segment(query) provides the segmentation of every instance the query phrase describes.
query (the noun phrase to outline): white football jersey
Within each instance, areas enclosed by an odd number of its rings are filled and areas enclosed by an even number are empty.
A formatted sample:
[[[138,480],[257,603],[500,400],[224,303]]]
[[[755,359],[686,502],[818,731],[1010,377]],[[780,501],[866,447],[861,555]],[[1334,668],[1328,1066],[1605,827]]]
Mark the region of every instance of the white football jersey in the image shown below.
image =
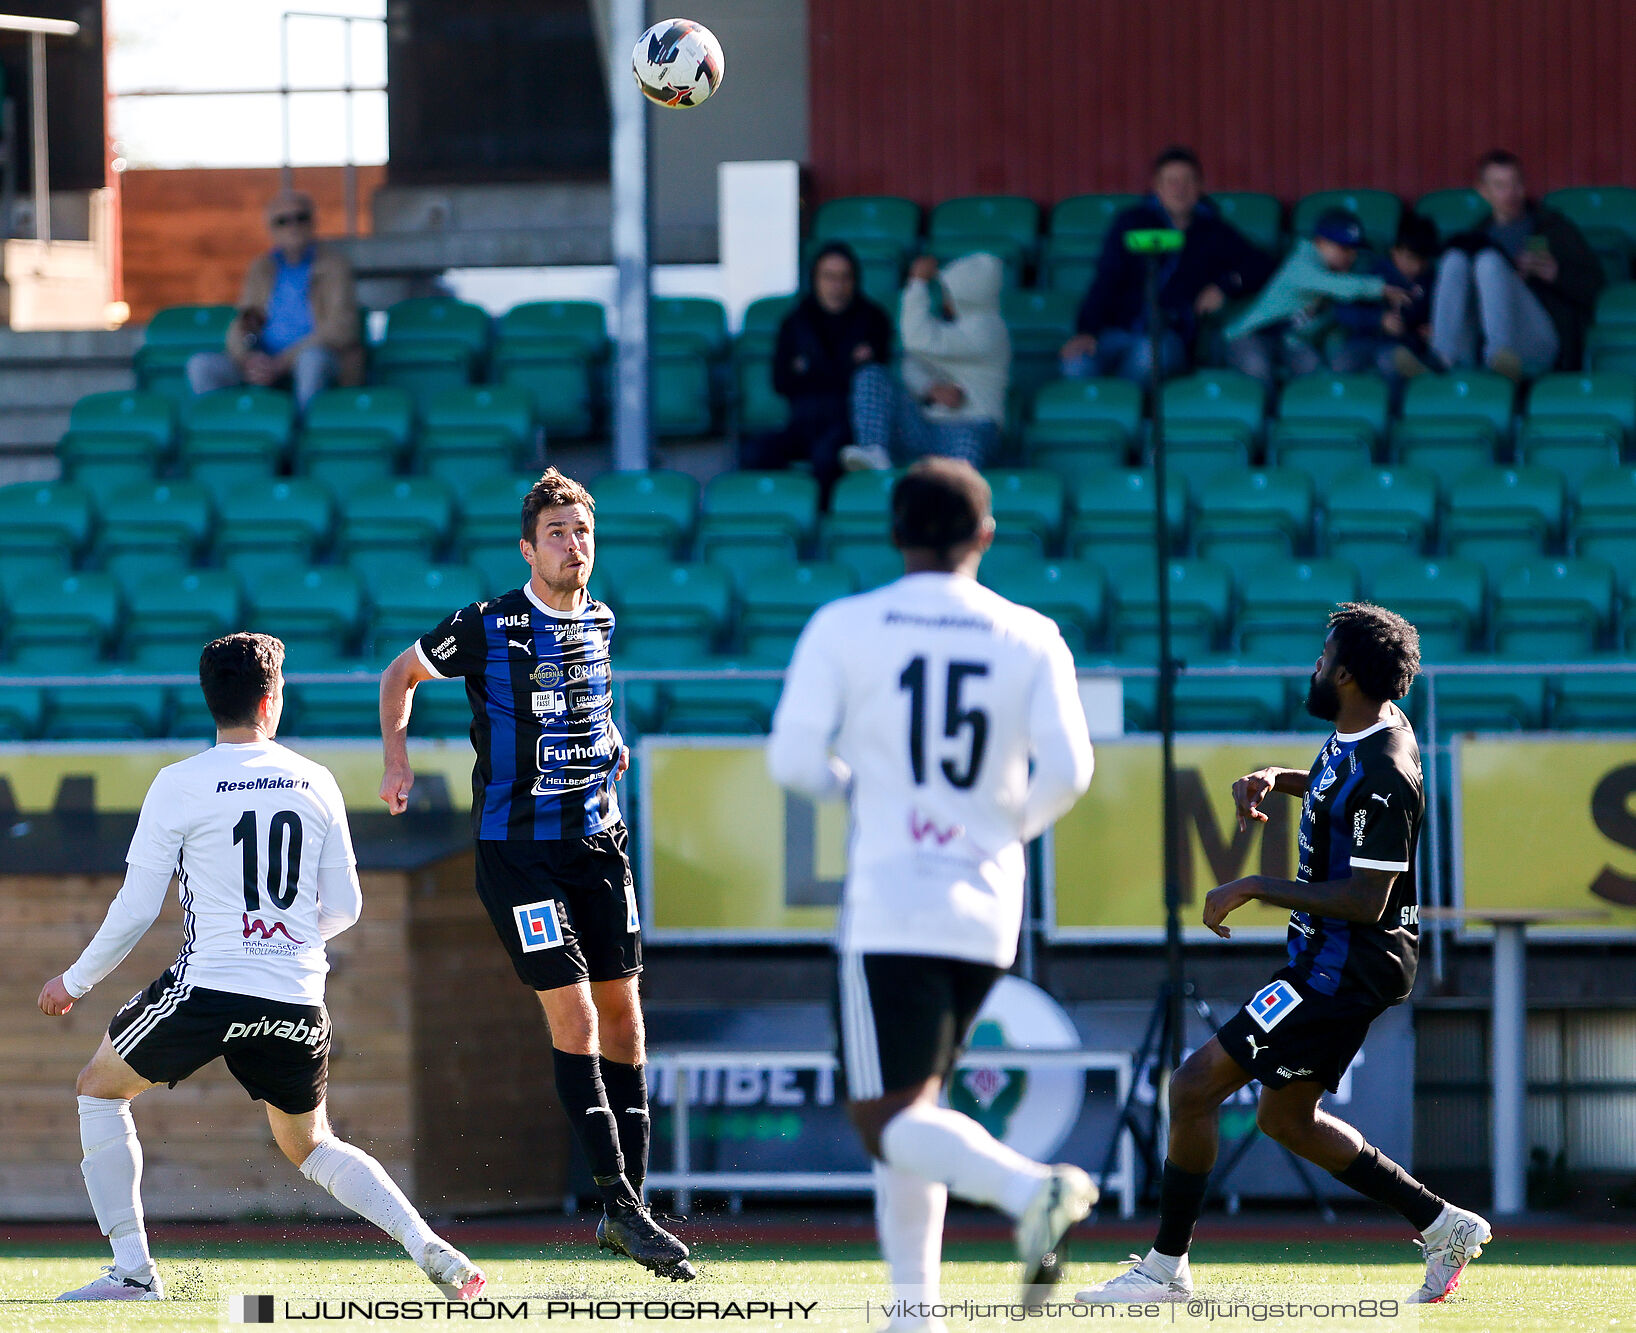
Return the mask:
[[[342,796],[328,769],[270,740],[241,744],[220,744],[161,770],[147,793],[127,858],[131,865],[176,874],[184,919],[184,940],[173,967],[176,978],[198,987],[302,1004],[322,1004],[328,963],[319,923],[318,869],[350,866],[355,862]]]
[[[1071,655],[1054,622],[960,575],[917,572],[875,591],[829,603],[814,615],[795,648],[769,742],[769,764],[781,782],[821,792],[826,748],[850,770],[851,838],[838,946],[844,951],[931,954],[1009,967],[1015,956],[1024,903],[1024,839],[1035,836],[1069,807],[1091,780],[1092,753]]]

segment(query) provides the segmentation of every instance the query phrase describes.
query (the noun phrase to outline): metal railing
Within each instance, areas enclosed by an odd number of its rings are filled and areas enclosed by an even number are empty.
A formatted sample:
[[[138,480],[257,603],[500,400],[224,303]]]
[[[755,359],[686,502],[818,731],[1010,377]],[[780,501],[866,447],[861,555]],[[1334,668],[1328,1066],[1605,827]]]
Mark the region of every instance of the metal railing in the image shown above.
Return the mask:
[[[659,1077],[668,1075],[676,1092],[671,1105],[671,1170],[648,1172],[648,1188],[674,1191],[676,1212],[689,1213],[695,1190],[710,1190],[733,1194],[753,1192],[813,1192],[870,1193],[874,1187],[872,1172],[697,1171],[692,1168],[689,1082],[684,1076],[688,1071],[722,1069],[837,1071],[837,1057],[829,1051],[735,1051],[700,1049],[650,1049],[646,1056],[657,1086]],[[1114,1107],[1125,1105],[1135,1073],[1130,1051],[1056,1050],[1023,1050],[984,1048],[965,1052],[957,1063],[956,1069],[984,1068],[1069,1069],[1085,1072],[1112,1072],[1116,1078]],[[1120,1130],[1116,1171],[1097,1183],[1105,1198],[1110,1191],[1118,1195],[1120,1217],[1132,1217],[1137,1199],[1134,1145],[1128,1128]]]

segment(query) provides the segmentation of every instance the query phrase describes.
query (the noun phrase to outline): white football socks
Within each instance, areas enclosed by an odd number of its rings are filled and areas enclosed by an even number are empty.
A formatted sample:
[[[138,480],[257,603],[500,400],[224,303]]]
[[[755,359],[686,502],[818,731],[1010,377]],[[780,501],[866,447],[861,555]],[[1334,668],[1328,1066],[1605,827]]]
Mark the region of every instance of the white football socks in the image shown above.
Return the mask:
[[[877,1231],[895,1294],[900,1300],[936,1304],[940,1299],[940,1265],[942,1232],[948,1192],[945,1185],[877,1161],[873,1166],[875,1190]]]
[[[1179,1273],[1187,1269],[1188,1263],[1188,1255],[1172,1256],[1163,1254],[1155,1249],[1150,1249],[1138,1266],[1149,1276],[1167,1283],[1176,1279]]]
[[[992,1206],[1014,1218],[1020,1218],[1050,1169],[1025,1157],[996,1140],[974,1120],[946,1108],[917,1102],[893,1117],[881,1135],[882,1157],[890,1165],[943,1184],[958,1197]]]
[[[357,1147],[332,1137],[319,1144],[300,1165],[301,1173],[349,1208],[388,1233],[403,1246],[413,1261],[419,1264],[427,1246],[440,1240],[375,1159]]]
[[[99,1228],[111,1242],[116,1270],[120,1276],[146,1280],[154,1274],[139,1194],[143,1159],[128,1099],[109,1099],[81,1096],[77,1098],[83,1154],[81,1169]]]

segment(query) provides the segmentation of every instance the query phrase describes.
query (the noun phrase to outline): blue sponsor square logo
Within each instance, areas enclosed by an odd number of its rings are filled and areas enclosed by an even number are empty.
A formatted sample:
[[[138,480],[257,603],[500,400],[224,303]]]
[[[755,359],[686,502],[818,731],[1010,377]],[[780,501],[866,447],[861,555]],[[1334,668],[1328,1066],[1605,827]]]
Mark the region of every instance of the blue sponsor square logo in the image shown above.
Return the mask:
[[[1285,980],[1278,980],[1264,987],[1254,995],[1245,1008],[1253,1020],[1263,1031],[1270,1031],[1302,1002],[1302,996]]]
[[[523,952],[533,952],[562,946],[563,939],[557,912],[557,904],[553,899],[514,907],[514,917],[517,923]]]

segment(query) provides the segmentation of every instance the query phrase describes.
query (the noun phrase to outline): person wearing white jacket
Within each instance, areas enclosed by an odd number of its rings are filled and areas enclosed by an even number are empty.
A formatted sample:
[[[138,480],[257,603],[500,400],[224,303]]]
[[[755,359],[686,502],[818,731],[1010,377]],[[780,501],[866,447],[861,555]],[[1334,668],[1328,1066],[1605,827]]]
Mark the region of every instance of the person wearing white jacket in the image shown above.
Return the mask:
[[[1003,272],[1000,260],[988,253],[973,253],[954,261],[939,275],[937,259],[923,255],[913,263],[901,302],[899,327],[904,353],[899,376],[880,366],[865,367],[852,380],[852,410],[855,444],[842,452],[841,462],[847,469],[885,468],[926,455],[951,456],[981,466],[997,447],[1004,418],[1011,348],[999,301]],[[940,277],[941,307],[933,283]]]

